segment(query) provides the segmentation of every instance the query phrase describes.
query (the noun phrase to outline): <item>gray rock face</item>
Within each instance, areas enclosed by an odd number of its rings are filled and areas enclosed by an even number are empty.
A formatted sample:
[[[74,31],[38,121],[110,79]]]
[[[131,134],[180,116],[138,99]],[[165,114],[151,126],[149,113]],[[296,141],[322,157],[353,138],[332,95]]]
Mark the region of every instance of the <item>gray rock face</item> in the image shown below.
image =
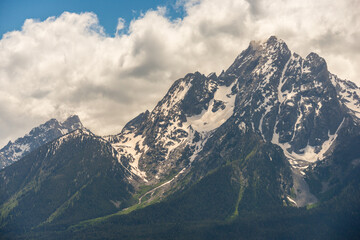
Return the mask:
[[[199,73],[185,75],[185,78],[176,81],[162,100],[157,105],[151,113],[147,112],[141,114],[126,125],[120,134],[106,137],[113,145],[132,166],[134,173],[142,177],[146,181],[154,181],[170,174],[171,169],[177,172],[189,164],[189,158],[196,149],[196,144],[205,138],[197,132],[194,127],[189,125],[188,120],[192,116],[200,116],[205,108],[215,112],[225,107],[225,103],[217,102],[215,107],[210,106],[210,101],[214,98],[214,94],[217,84],[214,80],[210,79]]]
[[[55,119],[52,119],[41,125],[32,129],[30,132],[23,137],[19,138],[13,142],[10,141],[7,145],[0,150],[0,168],[3,168],[15,162],[23,157],[32,151],[48,142],[77,129],[82,129],[83,126],[78,116],[75,115],[71,116],[63,122],[59,122]]]
[[[265,141],[274,143],[282,147],[294,166],[304,167],[309,163],[321,160],[335,138],[335,134],[340,127],[343,120],[349,116],[349,109],[343,106],[335,86],[332,82],[332,75],[328,72],[325,60],[314,53],[309,54],[305,59],[290,51],[284,42],[272,37],[265,43],[251,43],[248,49],[241,53],[234,63],[220,78],[228,79],[228,81],[237,81],[239,91],[236,103],[235,115],[250,128],[261,135]]]

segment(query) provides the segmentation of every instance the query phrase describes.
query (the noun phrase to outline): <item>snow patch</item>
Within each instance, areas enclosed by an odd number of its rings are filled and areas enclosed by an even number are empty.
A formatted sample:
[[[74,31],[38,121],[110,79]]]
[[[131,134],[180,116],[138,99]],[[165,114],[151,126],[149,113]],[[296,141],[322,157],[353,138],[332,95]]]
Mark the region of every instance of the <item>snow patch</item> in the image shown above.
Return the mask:
[[[243,134],[246,132],[246,124],[243,122],[241,122],[238,126],[240,130],[241,130]]]
[[[322,104],[320,100],[317,105],[317,109],[316,107],[315,112],[316,116],[319,116],[321,107],[322,107]]]
[[[213,130],[217,128],[222,125],[225,121],[233,115],[236,94],[231,95],[231,88],[234,86],[235,82],[228,87],[224,86],[219,86],[215,93],[214,98],[210,101],[208,109],[205,109],[198,115],[187,117],[187,124],[192,126],[193,129],[199,132],[208,132]],[[225,109],[219,109],[215,112],[212,111],[212,107],[214,103],[214,99],[215,100],[221,101],[225,103]]]
[[[287,199],[296,206],[297,206],[297,204],[293,199],[288,196],[287,195]]]
[[[64,135],[68,133],[69,132],[68,129],[59,129],[62,135]]]
[[[30,147],[29,144],[21,144],[23,145],[18,145],[15,147],[16,149],[14,152],[13,156],[15,157],[13,158],[21,158],[24,154],[25,153],[30,151]]]
[[[302,73],[310,73],[311,71],[309,67],[307,66],[302,68]]]
[[[327,152],[330,148],[336,139],[338,134],[338,132],[341,128],[345,119],[343,119],[336,131],[332,136],[329,131],[328,136],[328,140],[322,143],[321,147],[316,147],[308,145],[304,148],[298,151],[301,153],[296,153],[292,151],[290,153],[289,150],[292,146],[288,143],[280,143],[279,140],[279,133],[274,132],[272,143],[277,145],[281,147],[283,150],[285,155],[289,160],[289,161],[294,168],[299,168],[298,163],[301,162],[312,163],[323,160],[324,159]],[[307,168],[307,166],[304,167]]]
[[[288,67],[288,66],[292,59],[292,54],[286,63],[282,72],[281,76],[279,80],[278,89],[278,99],[281,105],[284,101],[284,98],[282,92],[282,90],[281,90],[285,82],[284,81],[284,76]]]
[[[263,139],[265,140],[265,137],[262,130],[263,120],[266,115],[271,111],[272,107],[271,105],[267,105],[265,109],[265,112],[262,116],[259,123],[259,130]]]
[[[153,189],[149,191],[142,195],[139,199],[138,204],[141,204],[142,202],[142,198],[147,195],[151,193],[151,197],[153,195],[156,190],[163,187],[164,186],[169,184],[179,177],[179,175],[181,175],[189,166],[185,167],[184,167],[181,171],[177,173],[177,175],[173,177],[173,178],[157,187],[156,187]]]
[[[146,178],[146,174],[145,172],[140,170],[139,167],[139,160],[142,154],[146,151],[147,147],[143,145],[143,141],[144,139],[142,135],[137,135],[136,137],[134,133],[128,133],[130,134],[125,135],[123,140],[119,142],[112,144],[116,151],[120,152],[119,157],[123,155],[130,159],[129,163],[131,167],[131,172],[136,175],[142,178],[143,180],[147,182]],[[118,160],[119,160],[120,163],[120,157]]]

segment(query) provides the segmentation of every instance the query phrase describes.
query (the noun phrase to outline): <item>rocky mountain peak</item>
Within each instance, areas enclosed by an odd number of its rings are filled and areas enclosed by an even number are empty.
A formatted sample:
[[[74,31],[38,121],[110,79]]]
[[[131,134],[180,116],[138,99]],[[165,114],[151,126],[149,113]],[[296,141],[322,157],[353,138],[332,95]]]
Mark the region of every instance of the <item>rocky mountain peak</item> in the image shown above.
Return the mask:
[[[275,36],[270,36],[267,40],[263,41],[252,41],[250,42],[248,47],[244,52],[248,51],[251,52],[253,51],[259,55],[263,54],[276,53],[284,53],[289,51],[287,44],[284,41],[280,39]]]
[[[285,42],[274,37],[270,37],[267,41],[260,42],[250,41],[249,47],[245,50],[236,58],[234,62],[224,73],[219,76],[227,85],[231,84],[237,77],[242,76],[241,81],[248,85],[258,84],[256,82],[264,80],[270,81],[274,88],[278,84],[278,80],[281,75],[281,71],[291,56],[291,52],[288,48]],[[265,74],[268,76],[264,78]]]
[[[17,139],[13,142],[10,142],[4,147],[0,150],[0,167],[3,168],[9,165],[23,157],[37,148],[59,137],[75,130],[84,128],[78,116],[76,115],[72,115],[63,122],[59,122],[59,121],[55,119],[51,119],[44,123],[34,128],[27,134],[23,137]]]
[[[237,114],[240,118],[239,122],[245,122],[251,128],[262,136],[264,140],[281,146],[289,158],[294,154],[293,159],[301,159],[307,162],[315,162],[323,157],[321,150],[327,151],[325,146],[338,129],[346,114],[346,110],[342,109],[338,100],[336,91],[326,66],[325,60],[314,53],[309,54],[305,59],[289,50],[284,42],[274,37],[270,37],[266,42],[258,43],[251,43],[248,49],[241,53],[234,63],[225,73],[222,77],[238,81],[239,91],[236,103]]]
[[[81,119],[77,116],[79,115],[72,115],[68,117],[62,124],[65,128],[72,129],[72,130],[79,129],[83,128],[84,127],[80,120]]]
[[[305,58],[305,62],[308,67],[311,68],[311,72],[316,73],[322,73],[326,75],[328,74],[327,64],[325,60],[317,54],[312,52]]]
[[[212,138],[219,127],[225,124],[236,124],[245,132],[249,131],[260,136],[264,142],[269,142],[281,147],[293,167],[305,169],[311,164],[323,159],[336,141],[337,135],[346,122],[349,112],[349,108],[344,108],[334,82],[339,85],[340,81],[332,79],[332,75],[328,72],[325,60],[315,53],[311,53],[305,58],[291,52],[284,41],[274,36],[262,42],[251,42],[248,48],[241,53],[230,67],[218,76],[214,73],[205,76],[198,72],[188,74],[175,82],[164,97],[156,106],[152,112],[147,114],[141,114],[126,126],[127,131],[119,134],[113,142],[115,148],[126,156],[140,175],[155,179],[175,168],[180,170],[190,164],[185,159],[190,159],[190,163],[202,152],[208,140]]]

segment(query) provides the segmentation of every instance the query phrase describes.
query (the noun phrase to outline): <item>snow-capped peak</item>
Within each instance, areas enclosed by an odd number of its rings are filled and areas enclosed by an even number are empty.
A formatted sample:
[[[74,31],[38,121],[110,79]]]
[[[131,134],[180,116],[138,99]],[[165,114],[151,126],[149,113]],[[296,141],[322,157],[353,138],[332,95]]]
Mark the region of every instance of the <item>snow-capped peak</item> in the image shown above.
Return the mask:
[[[339,79],[336,75],[332,74],[330,74],[330,78],[333,85],[335,87],[338,94],[340,100],[346,107],[350,109],[355,116],[360,119],[360,88],[354,83],[350,81],[344,80]]]
[[[360,96],[360,92],[350,90],[355,88],[350,84],[329,76],[325,60],[315,53],[310,53],[305,59],[290,51],[284,41],[273,36],[262,42],[251,42],[248,48],[241,53],[230,67],[218,76],[214,73],[210,73],[207,77],[199,73],[188,74],[183,78],[176,81],[165,96],[157,105],[151,113],[144,114],[133,120],[129,124],[120,134],[107,138],[122,156],[126,157],[133,169],[133,173],[150,181],[168,173],[174,167],[183,169],[189,164],[180,157],[185,153],[190,163],[196,160],[206,144],[216,131],[230,119],[236,124],[243,134],[249,131],[256,133],[266,142],[271,142],[281,147],[288,158],[293,167],[303,170],[311,164],[325,158],[336,142],[338,134],[347,123],[347,113],[340,105],[339,100],[356,114],[360,113],[360,97],[354,105],[349,105]]]

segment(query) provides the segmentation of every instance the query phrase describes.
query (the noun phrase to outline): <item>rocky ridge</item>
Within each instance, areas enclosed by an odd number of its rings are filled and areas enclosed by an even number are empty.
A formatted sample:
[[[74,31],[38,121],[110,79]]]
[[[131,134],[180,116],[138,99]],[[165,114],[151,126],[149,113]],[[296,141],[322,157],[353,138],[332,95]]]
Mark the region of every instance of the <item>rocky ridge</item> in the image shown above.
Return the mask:
[[[0,168],[3,168],[17,161],[37,148],[59,137],[77,129],[81,129],[84,128],[82,123],[77,115],[72,115],[63,122],[59,122],[57,119],[52,119],[41,125],[32,129],[30,132],[23,137],[17,139],[13,142],[11,141],[5,146],[0,150]]]
[[[335,143],[337,135],[346,124],[350,124],[348,119],[352,119],[352,123],[357,124],[359,111],[359,88],[352,82],[342,80],[328,72],[325,60],[314,53],[310,53],[305,59],[290,51],[285,43],[273,36],[264,42],[251,42],[248,48],[239,55],[231,66],[218,77],[213,73],[206,77],[199,73],[190,74],[175,82],[166,95],[157,105],[151,113],[145,112],[128,124],[121,133],[115,136],[108,137],[119,152],[123,152],[139,175],[145,178],[145,172],[152,172],[155,177],[175,165],[173,158],[177,158],[187,147],[190,162],[194,160],[208,139],[216,129],[227,121],[230,117],[237,118],[235,122],[242,131],[252,131],[260,135],[265,142],[270,142],[281,147],[294,168],[306,169],[309,165],[325,158],[326,154]],[[161,164],[152,166],[148,156],[155,155]]]
[[[358,132],[359,114],[359,88],[352,82],[339,79],[328,71],[325,60],[315,53],[310,53],[305,59],[289,50],[285,42],[275,37],[270,37],[267,41],[250,43],[249,47],[240,54],[229,68],[218,76],[214,72],[207,76],[198,73],[188,74],[174,83],[166,95],[156,106],[152,112],[146,111],[127,124],[120,134],[105,137],[131,166],[132,172],[149,184],[156,183],[167,177],[188,172],[193,162],[211,153],[211,145],[216,141],[227,141],[223,135],[216,133],[235,124],[244,135],[249,132],[260,137],[263,142],[275,144],[281,148],[292,167],[294,184],[299,192],[296,199],[289,199],[304,205],[316,202],[316,198],[310,193],[303,178],[310,169],[330,155],[337,144],[337,137],[342,130],[354,126]]]

